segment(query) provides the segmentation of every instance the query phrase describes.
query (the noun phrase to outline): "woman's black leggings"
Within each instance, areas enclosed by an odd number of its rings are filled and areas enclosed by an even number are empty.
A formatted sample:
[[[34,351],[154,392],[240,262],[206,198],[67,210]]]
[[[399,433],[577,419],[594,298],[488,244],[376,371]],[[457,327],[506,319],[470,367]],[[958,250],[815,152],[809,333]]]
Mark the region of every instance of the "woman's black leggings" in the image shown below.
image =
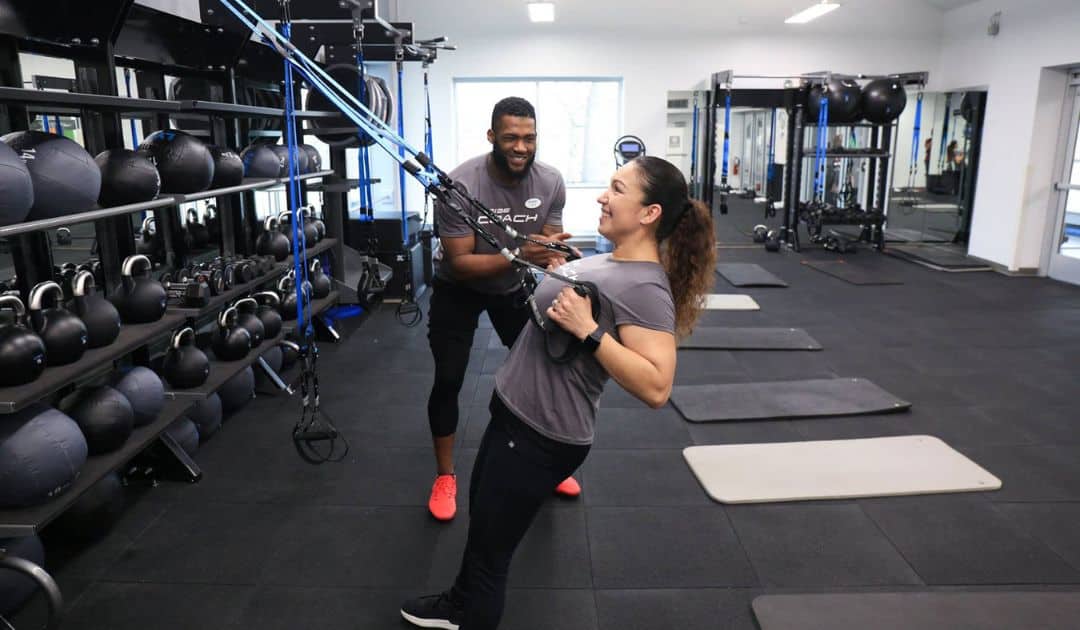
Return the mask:
[[[462,565],[452,590],[453,597],[464,604],[465,616],[459,630],[496,630],[503,611],[508,571],[514,553],[543,503],[551,497],[557,485],[572,474],[584,460],[590,447],[562,443],[549,439],[527,426],[508,409],[495,393],[490,404],[492,418],[483,437],[472,474],[469,491],[470,525]]]

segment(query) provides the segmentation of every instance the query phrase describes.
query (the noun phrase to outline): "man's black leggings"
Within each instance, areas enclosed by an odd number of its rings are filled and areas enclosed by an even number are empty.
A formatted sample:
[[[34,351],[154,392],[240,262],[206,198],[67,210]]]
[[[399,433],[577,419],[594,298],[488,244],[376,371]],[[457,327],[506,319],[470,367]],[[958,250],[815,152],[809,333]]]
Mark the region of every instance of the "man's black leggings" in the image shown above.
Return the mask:
[[[511,347],[523,328],[529,321],[529,312],[517,294],[489,296],[435,277],[429,312],[429,341],[435,364],[435,377],[428,403],[429,422],[433,437],[442,438],[456,433],[459,417],[458,397],[466,375],[471,348],[481,312],[487,311],[499,339],[507,348]]]
[[[585,459],[591,447],[557,442],[538,433],[515,416],[495,393],[490,404],[491,420],[484,434],[472,473],[469,491],[469,532],[460,570],[451,592],[453,598],[464,606],[465,614],[459,630],[495,630],[503,613],[508,572],[514,552],[545,501],[550,499],[557,485],[572,474]]]

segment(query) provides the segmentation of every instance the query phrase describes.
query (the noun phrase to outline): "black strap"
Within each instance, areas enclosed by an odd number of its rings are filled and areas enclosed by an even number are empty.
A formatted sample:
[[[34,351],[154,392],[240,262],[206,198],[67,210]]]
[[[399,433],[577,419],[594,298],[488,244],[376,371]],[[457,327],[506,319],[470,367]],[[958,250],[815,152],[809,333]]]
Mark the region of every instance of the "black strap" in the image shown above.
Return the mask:
[[[539,320],[534,319],[545,333],[545,348],[549,358],[555,363],[561,365],[572,362],[585,346],[582,341],[572,338],[566,349],[561,354],[557,354],[552,347],[551,343],[556,331],[547,329]],[[600,293],[598,287],[593,282],[582,281],[580,285],[574,285],[574,290],[577,294],[590,300],[593,320],[599,321],[601,313]]]

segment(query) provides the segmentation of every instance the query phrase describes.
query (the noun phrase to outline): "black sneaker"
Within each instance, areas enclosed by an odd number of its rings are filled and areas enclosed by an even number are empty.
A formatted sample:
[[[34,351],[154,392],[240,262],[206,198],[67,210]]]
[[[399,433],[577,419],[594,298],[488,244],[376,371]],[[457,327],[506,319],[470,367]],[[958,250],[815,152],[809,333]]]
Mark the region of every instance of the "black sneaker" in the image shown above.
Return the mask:
[[[451,630],[458,630],[464,612],[461,606],[455,602],[448,591],[436,595],[426,596],[405,601],[401,609],[401,615],[405,620],[418,627]]]

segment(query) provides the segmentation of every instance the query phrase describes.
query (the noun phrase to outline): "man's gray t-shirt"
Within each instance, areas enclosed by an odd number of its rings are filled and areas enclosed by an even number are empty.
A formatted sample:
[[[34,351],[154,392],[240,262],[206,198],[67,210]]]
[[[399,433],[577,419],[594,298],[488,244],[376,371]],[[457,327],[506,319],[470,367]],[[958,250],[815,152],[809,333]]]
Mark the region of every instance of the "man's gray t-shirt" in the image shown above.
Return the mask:
[[[569,364],[559,365],[548,358],[544,335],[552,334],[551,349],[560,354],[571,337],[555,323],[547,320],[548,333],[529,323],[516,341],[507,360],[496,373],[496,392],[509,409],[524,422],[545,436],[564,443],[584,445],[592,443],[599,399],[609,375],[592,354],[582,350]],[[559,268],[559,272],[573,279],[594,282],[601,293],[600,329],[619,341],[617,326],[632,325],[675,334],[675,308],[666,272],[659,263],[639,261],[619,261],[606,254],[574,261]],[[536,290],[536,306],[545,314],[554,299],[567,284],[546,277]]]
[[[535,160],[526,176],[513,186],[503,185],[493,178],[488,169],[489,155],[482,155],[464,162],[449,174],[452,179],[464,185],[467,191],[523,235],[540,234],[545,225],[561,226],[566,194],[564,180],[557,169]],[[521,284],[516,269],[497,276],[468,280],[456,280],[449,265],[441,261],[435,273],[438,277],[484,294],[503,295],[515,292]],[[461,237],[475,234],[457,213],[441,203],[436,203],[436,218],[440,237]],[[475,218],[504,246],[512,250],[520,245],[473,207],[465,207],[466,211]],[[477,235],[473,254],[497,254],[497,250]]]

